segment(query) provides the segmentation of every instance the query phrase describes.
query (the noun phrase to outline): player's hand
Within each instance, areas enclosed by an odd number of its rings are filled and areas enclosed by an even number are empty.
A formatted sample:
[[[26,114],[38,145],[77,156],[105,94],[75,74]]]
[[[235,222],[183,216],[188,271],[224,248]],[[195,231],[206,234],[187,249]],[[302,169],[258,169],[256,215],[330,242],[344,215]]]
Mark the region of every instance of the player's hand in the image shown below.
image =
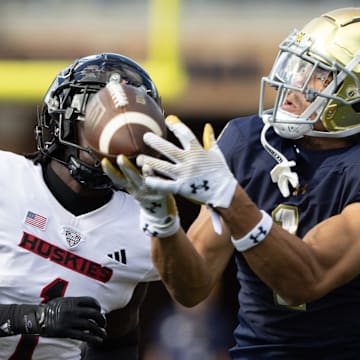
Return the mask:
[[[101,312],[100,306],[96,300],[90,297],[60,297],[49,301],[48,303],[39,305],[36,312],[35,317],[37,324],[37,328],[33,328],[33,332],[45,337],[49,337],[70,338],[89,342],[98,343],[102,342],[106,335],[105,327],[106,321],[104,316]]]
[[[141,209],[140,214],[140,227],[148,236],[167,237],[174,234],[179,229],[180,223],[174,197],[171,194],[158,191],[150,188],[145,184],[143,176],[133,164],[129,161],[127,157],[123,155],[119,155],[116,160],[120,170],[113,166],[107,158],[104,158],[101,163],[104,173],[111,179],[115,186],[124,189],[134,197],[140,205]]]
[[[175,116],[171,115],[166,118],[166,122],[167,126],[179,140],[183,148],[178,147],[166,140],[152,133],[145,133],[144,140],[146,144],[160,153],[171,161],[168,161],[145,155],[139,155],[137,158],[137,165],[146,168],[150,168],[153,172],[166,176],[166,179],[158,176],[146,176],[145,181],[148,186],[155,189],[181,195],[186,198],[195,202],[209,205],[211,207],[221,207],[228,208],[234,195],[237,182],[230,170],[221,151],[216,143],[213,130],[210,124],[206,124],[204,129],[203,138],[204,148],[198,141],[196,137],[188,127]]]

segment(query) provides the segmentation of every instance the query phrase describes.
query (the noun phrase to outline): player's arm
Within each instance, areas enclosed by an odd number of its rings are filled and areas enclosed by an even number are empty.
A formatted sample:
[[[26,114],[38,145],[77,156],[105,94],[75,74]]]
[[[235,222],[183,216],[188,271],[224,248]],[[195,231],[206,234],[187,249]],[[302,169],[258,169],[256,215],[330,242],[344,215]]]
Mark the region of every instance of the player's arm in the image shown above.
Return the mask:
[[[327,293],[351,280],[360,273],[360,243],[359,239],[360,227],[359,217],[360,213],[360,203],[356,203],[346,207],[341,213],[322,222],[312,229],[301,239],[289,233],[276,224],[273,224],[270,232],[262,242],[248,250],[243,252],[245,259],[257,275],[291,305],[296,305],[318,299]],[[243,205],[252,203],[242,189],[238,188],[230,209],[220,209],[221,214],[231,229],[234,238],[240,238],[249,233],[261,217],[259,211],[253,203],[250,207]]]
[[[269,214],[260,211],[237,182],[230,171],[209,127],[204,130],[204,148],[200,145],[193,133],[175,117],[168,117],[166,121],[169,128],[181,142],[182,149],[150,133],[144,135],[144,141],[151,147],[158,150],[167,160],[141,155],[137,159],[137,163],[146,169],[150,168],[155,175],[145,177],[146,185],[158,191],[167,191],[181,195],[190,200],[205,203],[220,213],[232,235],[231,242],[237,250],[243,252],[245,258],[255,273],[291,305],[295,305],[317,299],[328,292],[352,279],[359,273],[360,267],[357,260],[360,256],[358,236],[360,228],[358,223],[359,213],[359,204],[351,205],[340,214],[317,226],[305,236],[304,240],[292,235],[273,222]],[[212,241],[200,236],[204,248]],[[178,253],[174,251],[173,258],[177,257]],[[167,256],[172,256],[169,251]],[[188,261],[191,267],[192,261]]]
[[[106,315],[107,325],[106,324],[107,336],[101,344],[84,344],[82,359],[85,360],[95,360],[99,359],[114,360],[122,359],[125,360],[137,360],[139,357],[139,350],[138,346],[139,340],[139,315],[140,307],[146,295],[147,285],[142,283],[137,286],[131,299],[127,306],[121,309],[115,310]]]
[[[203,209],[200,214],[197,221],[193,224],[189,232],[197,248],[191,243],[181,227],[174,198],[170,194],[151,190],[144,183],[144,179],[135,166],[124,156],[120,155],[116,160],[121,171],[113,166],[107,159],[103,159],[102,164],[103,170],[112,180],[115,186],[127,189],[129,193],[133,195],[140,205],[140,227],[148,236],[152,237],[152,253],[153,261],[171,295],[179,302],[186,306],[193,306],[208,296],[224,269],[233,251],[231,244],[228,240],[230,234],[226,232],[221,236],[215,234],[207,210]]]
[[[175,300],[186,306],[193,306],[206,298],[219,280],[234,250],[229,239],[229,234],[226,228],[221,236],[214,232],[208,209],[203,206],[196,220],[191,226],[186,235],[181,228],[174,235],[164,238],[152,237],[152,249],[153,261],[159,272],[169,292]]]
[[[48,303],[39,305],[19,304],[0,304],[0,336],[9,336],[19,334],[32,334],[47,337],[71,338],[79,340],[100,343],[106,335],[105,327],[105,319],[101,313],[100,307],[96,300],[90,297],[61,297],[50,300]]]

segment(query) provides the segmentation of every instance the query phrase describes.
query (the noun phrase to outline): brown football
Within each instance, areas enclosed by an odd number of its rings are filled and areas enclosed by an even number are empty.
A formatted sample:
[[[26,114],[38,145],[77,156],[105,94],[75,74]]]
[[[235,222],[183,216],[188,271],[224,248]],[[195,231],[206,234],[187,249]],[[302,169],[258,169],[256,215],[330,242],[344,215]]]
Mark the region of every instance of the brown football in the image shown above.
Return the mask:
[[[143,88],[113,82],[109,82],[104,88],[97,92],[89,102],[86,108],[84,123],[84,135],[91,149],[102,156],[106,156],[113,159],[119,154],[123,154],[131,158],[141,153],[146,154],[154,154],[153,150],[148,147],[143,141],[143,135],[147,132],[152,132],[162,137],[166,137],[167,131],[163,111],[153,98],[146,94]]]

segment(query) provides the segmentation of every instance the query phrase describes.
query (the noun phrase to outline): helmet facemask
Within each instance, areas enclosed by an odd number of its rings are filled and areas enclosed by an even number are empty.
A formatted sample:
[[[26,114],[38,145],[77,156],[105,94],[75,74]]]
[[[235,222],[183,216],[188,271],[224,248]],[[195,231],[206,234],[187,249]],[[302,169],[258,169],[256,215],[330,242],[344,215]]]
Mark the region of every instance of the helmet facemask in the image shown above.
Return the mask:
[[[330,99],[334,98],[334,91],[338,86],[338,70],[335,64],[329,65],[320,61],[316,58],[306,55],[307,51],[311,48],[311,40],[303,34],[296,31],[280,45],[280,51],[269,76],[263,78],[261,84],[260,107],[260,114],[266,122],[270,123],[279,135],[286,138],[298,139],[306,135],[310,135],[313,129],[313,125],[320,120],[324,110]],[[268,89],[268,85],[272,89],[276,89],[276,93],[274,107],[271,111],[264,111],[264,105],[265,93]],[[287,111],[286,108],[291,108],[289,102],[292,97],[297,99],[297,106],[305,101],[309,104],[302,112],[297,114]],[[295,42],[300,36],[305,37],[300,44]]]
[[[270,123],[279,135],[286,138],[297,139],[304,136],[331,137],[345,137],[360,132],[360,115],[356,109],[356,104],[360,103],[360,83],[358,75],[352,71],[360,63],[360,52],[356,53],[352,60],[345,66],[313,48],[313,41],[309,35],[295,30],[289,37],[280,44],[280,50],[269,76],[262,78],[261,84],[259,114],[266,123]],[[284,110],[289,92],[300,94],[310,105],[300,114],[295,114]],[[276,91],[274,106],[272,110],[265,110],[264,105],[267,92],[270,88]],[[321,122],[325,131],[314,130],[314,124]],[[357,115],[358,120],[348,121],[345,117],[354,119]],[[314,88],[314,80],[321,80],[321,87],[318,81]]]
[[[335,138],[347,137],[360,133],[360,8],[345,8],[332,11],[312,20],[300,31],[296,30],[280,44],[279,52],[269,76],[263,77],[261,83],[259,114],[265,124],[261,134],[261,142],[264,148],[273,158],[277,163],[270,172],[273,182],[277,183],[281,193],[286,197],[290,195],[290,184],[294,189],[298,184],[298,175],[289,168],[296,166],[295,161],[288,161],[283,154],[268,143],[265,135],[269,128],[273,127],[275,132],[282,137],[292,139],[297,139],[307,136]],[[266,110],[264,105],[269,95],[269,90],[276,91],[276,95],[270,94],[274,101],[273,109]]]

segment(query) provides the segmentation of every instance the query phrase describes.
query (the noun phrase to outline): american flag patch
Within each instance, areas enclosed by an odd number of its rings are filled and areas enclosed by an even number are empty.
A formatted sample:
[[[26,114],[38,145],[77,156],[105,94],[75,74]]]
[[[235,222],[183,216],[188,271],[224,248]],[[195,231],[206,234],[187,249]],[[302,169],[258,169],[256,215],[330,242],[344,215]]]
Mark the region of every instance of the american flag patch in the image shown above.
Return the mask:
[[[28,211],[26,215],[25,222],[26,223],[34,227],[38,228],[42,230],[45,230],[47,222],[48,219],[45,217],[35,213],[31,211]]]

